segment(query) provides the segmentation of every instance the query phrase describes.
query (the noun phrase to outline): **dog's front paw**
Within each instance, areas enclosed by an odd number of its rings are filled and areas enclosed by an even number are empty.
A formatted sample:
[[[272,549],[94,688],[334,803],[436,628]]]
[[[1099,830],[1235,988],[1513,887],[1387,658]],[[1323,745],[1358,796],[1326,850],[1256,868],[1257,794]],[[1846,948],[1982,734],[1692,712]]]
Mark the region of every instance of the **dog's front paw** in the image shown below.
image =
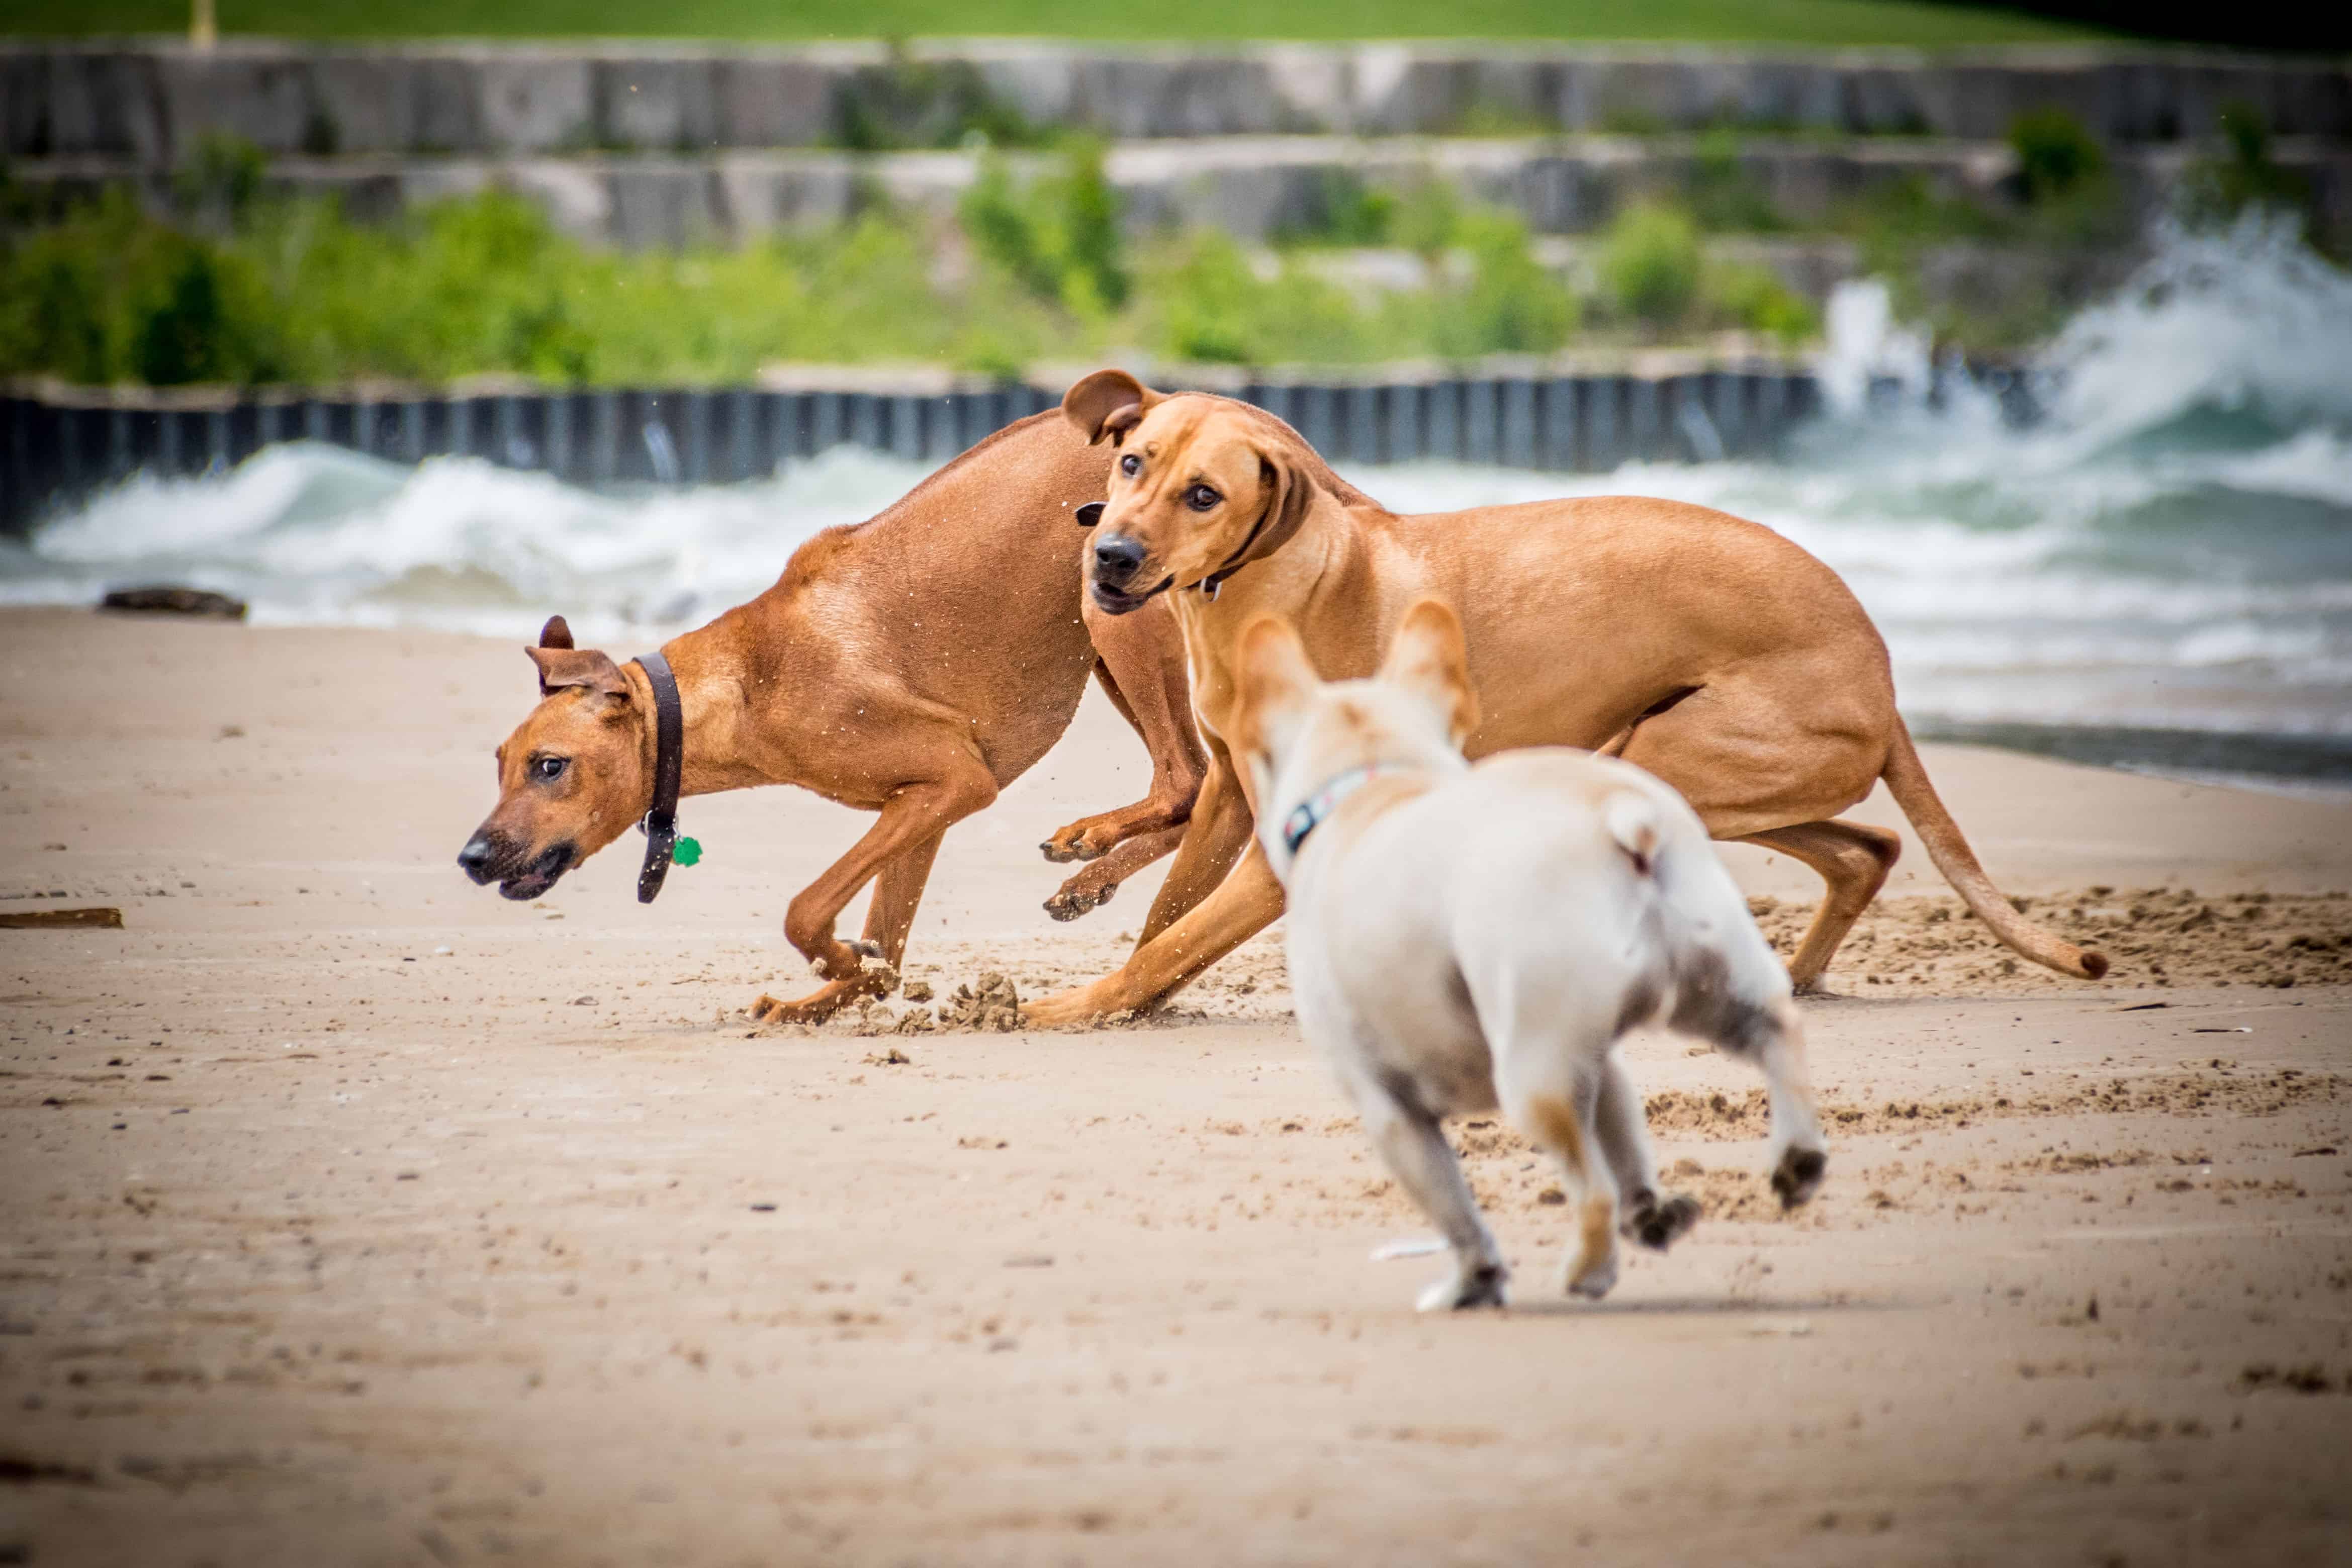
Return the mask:
[[[1677,1193],[1663,1196],[1649,1192],[1640,1201],[1629,1207],[1621,1227],[1621,1234],[1641,1246],[1661,1251],[1668,1249],[1673,1242],[1693,1228],[1703,1212],[1698,1201],[1688,1194]]]
[[[1074,920],[1110,902],[1119,884],[1114,882],[1097,886],[1087,885],[1087,873],[1082,873],[1066,883],[1045,902],[1044,908],[1054,920],[1064,922]]]
[[[1770,1177],[1770,1185],[1785,1209],[1794,1208],[1809,1201],[1816,1193],[1822,1180],[1826,1166],[1826,1154],[1819,1148],[1793,1145],[1782,1154]]]
[[[1423,1312],[1463,1310],[1489,1306],[1500,1308],[1507,1305],[1507,1269],[1500,1263],[1488,1263],[1457,1270],[1423,1290],[1417,1299],[1417,1310]]]
[[[1117,837],[1100,832],[1095,820],[1090,819],[1059,829],[1038,847],[1046,860],[1058,863],[1075,861],[1089,861],[1098,858],[1115,844]]]

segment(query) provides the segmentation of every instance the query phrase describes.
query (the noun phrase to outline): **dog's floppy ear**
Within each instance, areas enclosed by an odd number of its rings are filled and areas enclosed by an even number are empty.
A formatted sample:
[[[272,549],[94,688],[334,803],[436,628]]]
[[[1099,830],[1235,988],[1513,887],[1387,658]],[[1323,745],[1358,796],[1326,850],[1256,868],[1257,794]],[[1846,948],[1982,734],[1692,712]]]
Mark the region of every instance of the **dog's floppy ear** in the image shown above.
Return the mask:
[[[539,647],[550,649],[571,650],[576,646],[565,618],[560,614],[550,617],[543,626],[538,643]]]
[[[1297,453],[1278,445],[1257,448],[1261,487],[1267,499],[1255,542],[1250,546],[1250,559],[1262,559],[1282,547],[1297,533],[1322,490]]]
[[[1107,369],[1087,375],[1066,392],[1062,405],[1064,415],[1095,445],[1108,436],[1115,447],[1160,398],[1160,394],[1151,392],[1125,371]]]
[[[543,698],[561,689],[574,686],[584,687],[602,695],[625,698],[629,694],[627,684],[614,662],[602,651],[572,649],[568,644],[562,647],[541,646],[526,650],[539,669],[541,693]]]
[[[1241,719],[1239,739],[1241,750],[1256,754],[1268,750],[1269,727],[1301,706],[1323,684],[1295,627],[1286,620],[1270,614],[1255,617],[1244,628],[1236,645],[1237,697]]]
[[[1470,681],[1463,627],[1454,612],[1442,600],[1422,597],[1407,608],[1380,673],[1381,679],[1423,694],[1445,718],[1450,737],[1458,747],[1479,722],[1479,704]]]

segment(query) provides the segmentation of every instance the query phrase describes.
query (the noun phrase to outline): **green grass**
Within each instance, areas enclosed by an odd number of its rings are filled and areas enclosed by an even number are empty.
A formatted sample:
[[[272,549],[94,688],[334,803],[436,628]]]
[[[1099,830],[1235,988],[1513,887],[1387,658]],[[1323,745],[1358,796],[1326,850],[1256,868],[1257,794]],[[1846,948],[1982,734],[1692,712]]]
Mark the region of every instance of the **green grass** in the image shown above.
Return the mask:
[[[401,37],[649,37],[765,40],[1009,36],[1061,37],[1108,41],[1446,37],[1773,43],[1815,46],[1895,45],[1932,47],[2097,38],[2096,31],[2004,11],[1906,0],[1201,0],[1181,6],[1118,5],[1063,0],[217,0],[224,33],[338,39]],[[0,33],[80,36],[184,31],[190,12],[186,0],[12,0],[0,13]]]

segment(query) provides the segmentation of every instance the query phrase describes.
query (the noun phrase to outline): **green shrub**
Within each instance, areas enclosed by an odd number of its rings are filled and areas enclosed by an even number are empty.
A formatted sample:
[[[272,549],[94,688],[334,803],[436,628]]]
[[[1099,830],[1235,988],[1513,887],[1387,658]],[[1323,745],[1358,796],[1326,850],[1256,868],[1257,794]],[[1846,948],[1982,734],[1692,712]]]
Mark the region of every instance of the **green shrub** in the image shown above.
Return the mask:
[[[2063,108],[2046,107],[2019,114],[2011,121],[2007,138],[2019,161],[2020,177],[2027,202],[2038,204],[2075,195],[2103,178],[2106,165],[2104,150],[2080,120]]]
[[[1331,362],[1363,359],[1377,337],[1370,321],[1341,289],[1313,275],[1295,259],[1286,259],[1274,278],[1260,277],[1241,248],[1223,233],[1204,230],[1179,243],[1148,278],[1147,297],[1158,318],[1155,348],[1180,360],[1260,365],[1292,361]]]
[[[1465,205],[1453,185],[1439,179],[1423,179],[1412,183],[1401,196],[1389,224],[1389,241],[1408,249],[1434,263],[1459,239],[1465,219]]]
[[[1000,157],[984,155],[979,179],[959,206],[965,232],[982,255],[1013,276],[1034,297],[1091,317],[1115,312],[1127,303],[1131,284],[1122,261],[1118,198],[1105,176],[1101,143],[1087,139],[1070,145],[1062,172],[1017,184]]]
[[[1468,357],[1495,352],[1547,353],[1560,348],[1575,329],[1579,317],[1578,299],[1534,256],[1526,225],[1515,215],[1484,209],[1461,219],[1460,236],[1474,268],[1466,289],[1440,289],[1435,300],[1431,347],[1444,357]]]
[[[1620,312],[1656,329],[1682,321],[1698,298],[1702,261],[1697,228],[1686,213],[1661,204],[1643,203],[1626,207],[1613,220],[1604,237],[1600,261],[1601,277],[1609,296]]]
[[[1704,287],[1710,313],[1730,325],[1773,336],[1790,347],[1805,340],[1819,331],[1819,315],[1810,301],[1787,287],[1769,267],[1739,264],[1724,264],[1709,267]]]

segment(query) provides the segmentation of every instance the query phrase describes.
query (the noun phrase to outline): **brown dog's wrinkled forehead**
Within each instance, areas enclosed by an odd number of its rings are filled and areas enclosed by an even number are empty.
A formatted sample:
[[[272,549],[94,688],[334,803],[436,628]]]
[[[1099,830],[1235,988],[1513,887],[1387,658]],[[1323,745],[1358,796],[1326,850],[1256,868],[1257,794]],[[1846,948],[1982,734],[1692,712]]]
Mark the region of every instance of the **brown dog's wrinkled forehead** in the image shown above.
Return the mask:
[[[1169,398],[1147,412],[1122,441],[1123,451],[1142,455],[1166,477],[1172,476],[1171,464],[1188,473],[1215,465],[1248,464],[1253,468],[1262,459],[1283,452],[1286,432],[1252,407],[1209,396],[1187,395]]]

